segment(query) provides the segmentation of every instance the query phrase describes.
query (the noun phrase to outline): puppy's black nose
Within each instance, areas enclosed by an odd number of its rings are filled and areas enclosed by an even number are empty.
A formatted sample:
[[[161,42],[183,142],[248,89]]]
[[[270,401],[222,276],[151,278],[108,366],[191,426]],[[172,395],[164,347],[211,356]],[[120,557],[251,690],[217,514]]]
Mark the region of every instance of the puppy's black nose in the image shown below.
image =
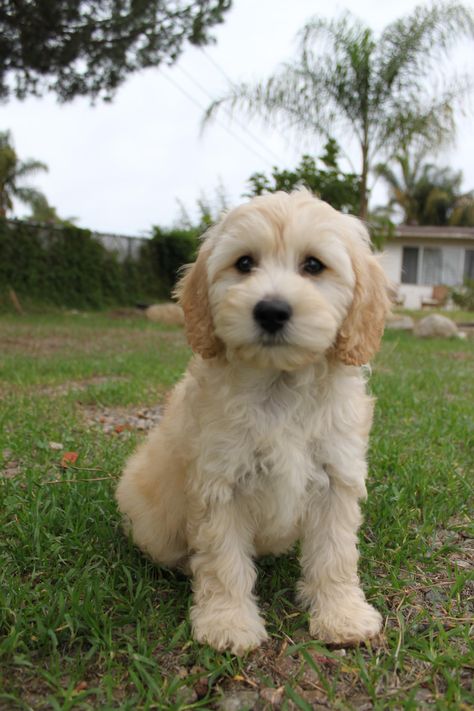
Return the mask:
[[[285,301],[277,299],[265,299],[258,302],[255,306],[253,311],[253,315],[258,324],[266,331],[272,334],[283,328],[285,324],[290,318],[292,314],[292,307]]]

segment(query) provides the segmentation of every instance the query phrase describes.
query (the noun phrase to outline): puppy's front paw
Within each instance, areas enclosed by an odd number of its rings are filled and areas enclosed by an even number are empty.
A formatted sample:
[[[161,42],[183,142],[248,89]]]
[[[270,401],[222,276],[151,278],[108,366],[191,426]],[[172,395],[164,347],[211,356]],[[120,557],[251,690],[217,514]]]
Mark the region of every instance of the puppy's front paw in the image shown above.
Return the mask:
[[[326,643],[339,644],[356,644],[377,636],[380,632],[382,625],[382,617],[378,611],[365,601],[361,592],[357,591],[348,596],[337,596],[330,600],[326,598],[324,602],[319,604],[317,608],[310,617],[310,632],[312,636]]]
[[[222,603],[216,606],[209,603],[194,606],[191,611],[191,616],[194,638],[201,643],[206,643],[220,651],[228,649],[236,655],[241,655],[259,646],[268,637],[263,622],[254,603],[247,606],[237,607],[231,604],[227,608],[223,608]]]

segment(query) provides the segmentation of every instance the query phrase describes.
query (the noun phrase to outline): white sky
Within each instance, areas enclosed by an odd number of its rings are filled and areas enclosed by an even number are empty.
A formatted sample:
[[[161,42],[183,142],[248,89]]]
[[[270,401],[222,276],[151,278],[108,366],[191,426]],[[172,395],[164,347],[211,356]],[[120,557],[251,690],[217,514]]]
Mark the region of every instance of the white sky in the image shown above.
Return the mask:
[[[79,225],[100,231],[134,235],[145,234],[153,224],[171,225],[179,216],[178,198],[193,213],[197,198],[203,193],[213,201],[219,181],[223,184],[231,205],[239,202],[250,174],[257,171],[268,172],[273,164],[281,168],[294,168],[304,151],[319,154],[322,143],[317,140],[304,142],[264,128],[257,122],[250,124],[243,116],[238,119],[256,135],[256,142],[237,125],[226,120],[224,113],[200,137],[200,120],[211,99],[225,93],[227,84],[224,74],[235,80],[255,80],[270,75],[279,63],[294,57],[296,33],[312,15],[333,16],[347,8],[377,31],[395,19],[412,11],[418,3],[412,0],[398,0],[396,4],[376,0],[349,0],[331,5],[323,0],[234,0],[234,7],[226,16],[225,22],[213,31],[218,42],[202,51],[188,46],[177,66],[163,70],[151,69],[130,77],[119,90],[112,104],[99,103],[92,107],[88,99],[77,99],[66,105],[58,104],[53,94],[20,102],[13,100],[0,106],[0,130],[11,129],[18,155],[23,159],[31,157],[46,162],[50,173],[39,174],[30,182],[43,191],[62,217],[77,216]],[[459,116],[457,146],[437,158],[437,162],[464,171],[464,189],[474,189],[474,148],[473,113],[466,117]],[[474,44],[458,50],[456,62],[462,69],[474,68]],[[372,205],[383,203],[386,193],[378,183],[373,194]],[[181,92],[191,94],[202,109]],[[26,209],[19,207],[16,215],[26,214]],[[474,0],[465,3],[474,8]]]

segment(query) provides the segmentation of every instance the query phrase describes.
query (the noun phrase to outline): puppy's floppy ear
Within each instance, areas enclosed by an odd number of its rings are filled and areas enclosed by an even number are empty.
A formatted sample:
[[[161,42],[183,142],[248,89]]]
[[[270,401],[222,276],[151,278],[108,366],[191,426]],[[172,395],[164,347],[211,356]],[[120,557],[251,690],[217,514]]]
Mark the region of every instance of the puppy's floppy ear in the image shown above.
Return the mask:
[[[378,351],[383,333],[386,317],[390,309],[389,284],[382,268],[375,257],[368,253],[364,254],[362,250],[356,249],[352,255],[352,263],[356,279],[353,301],[348,314],[339,331],[334,348],[335,356],[345,364],[358,366],[367,363]]]
[[[195,263],[187,266],[184,275],[178,283],[175,289],[175,295],[183,309],[185,318],[185,328],[188,341],[192,349],[204,358],[213,358],[221,349],[222,345],[215,335],[213,325],[208,295],[207,260],[211,250],[210,240],[206,239],[202,245]]]

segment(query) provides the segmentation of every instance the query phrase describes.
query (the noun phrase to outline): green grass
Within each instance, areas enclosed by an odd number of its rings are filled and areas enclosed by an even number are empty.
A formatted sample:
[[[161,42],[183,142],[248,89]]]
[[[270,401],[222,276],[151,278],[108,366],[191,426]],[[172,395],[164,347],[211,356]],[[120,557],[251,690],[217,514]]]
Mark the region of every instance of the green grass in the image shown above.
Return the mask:
[[[284,709],[420,709],[469,709],[474,702],[472,685],[473,653],[469,635],[473,625],[472,526],[472,373],[473,341],[416,340],[411,334],[389,332],[375,363],[370,387],[379,399],[371,441],[369,493],[361,535],[361,576],[367,595],[385,616],[385,635],[380,645],[332,651],[309,638],[306,617],[293,602],[298,566],[295,554],[259,562],[258,594],[272,640],[260,650],[242,659],[197,645],[191,639],[188,618],[190,582],[178,573],[153,566],[122,535],[112,494],[125,459],[142,436],[137,431],[104,432],[100,424],[101,412],[129,412],[159,403],[184,370],[189,354],[180,330],[162,329],[136,318],[111,319],[104,315],[56,315],[33,317],[1,316],[0,320],[0,709],[156,709],[217,708],[222,696],[247,691],[248,707],[269,708],[272,693]],[[79,454],[75,468],[60,468],[64,450]],[[63,451],[51,449],[50,442],[62,443]]]

